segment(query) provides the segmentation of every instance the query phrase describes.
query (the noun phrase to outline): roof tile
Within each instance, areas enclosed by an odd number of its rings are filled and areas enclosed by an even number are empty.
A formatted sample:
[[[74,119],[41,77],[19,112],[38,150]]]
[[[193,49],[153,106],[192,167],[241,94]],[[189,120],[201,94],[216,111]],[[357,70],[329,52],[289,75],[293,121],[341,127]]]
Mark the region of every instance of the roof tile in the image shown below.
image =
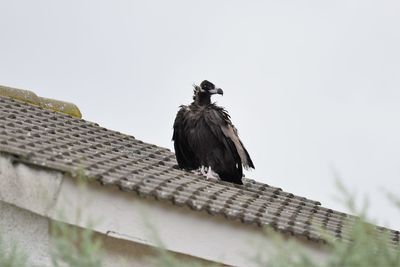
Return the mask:
[[[227,218],[261,226],[271,226],[280,231],[318,241],[323,241],[321,230],[325,230],[327,234],[342,240],[350,240],[346,223],[354,221],[356,217],[322,207],[318,201],[311,200],[286,192],[279,188],[244,178],[244,186],[229,183],[209,181],[196,174],[177,169],[174,154],[167,149],[143,142],[127,135],[101,127],[97,124],[58,113],[54,113],[35,106],[0,97],[0,152],[13,155],[16,161],[77,175],[83,171],[104,185],[115,185],[124,191],[135,192],[142,196],[152,196],[161,201],[167,201],[179,206],[185,205],[196,211],[204,210],[213,215],[222,215]],[[399,232],[390,229],[389,233],[394,243],[399,243]],[[387,232],[387,228],[379,228]]]

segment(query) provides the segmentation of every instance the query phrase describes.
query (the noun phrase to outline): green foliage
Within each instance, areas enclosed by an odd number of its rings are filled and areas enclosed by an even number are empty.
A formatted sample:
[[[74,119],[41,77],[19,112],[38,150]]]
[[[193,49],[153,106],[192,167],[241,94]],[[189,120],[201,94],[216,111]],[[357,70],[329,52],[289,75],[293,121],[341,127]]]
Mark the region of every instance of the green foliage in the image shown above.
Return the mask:
[[[52,261],[53,267],[67,266],[72,267],[102,267],[101,256],[101,248],[102,244],[100,238],[95,238],[94,233],[91,229],[93,225],[89,224],[87,227],[82,229],[77,227],[71,226],[65,223],[52,221],[51,227]],[[76,176],[79,190],[81,195],[85,194],[88,184],[93,178],[87,176],[83,168],[79,168],[76,173]],[[75,219],[77,223],[81,221],[82,217],[82,210],[78,207],[75,211]],[[64,216],[61,210],[59,215],[62,219]],[[80,200],[81,204],[84,204],[81,199]]]
[[[80,229],[76,227],[70,226],[64,223],[57,222],[53,222],[51,229],[51,241],[52,249],[51,253],[52,265],[54,267],[101,267],[101,243],[99,239],[94,238],[94,234],[93,231],[86,229]],[[33,265],[28,262],[27,254],[19,248],[17,244],[13,244],[12,248],[6,249],[4,242],[0,234],[0,267],[32,267]]]
[[[4,242],[2,237],[0,234],[0,266],[3,267],[26,267],[28,266],[27,261],[27,257],[25,253],[19,249],[17,245],[15,244],[12,245],[11,249],[7,250],[4,244]]]
[[[99,239],[94,238],[94,234],[92,230],[88,229],[81,229],[67,225],[67,224],[59,222],[54,222],[52,225],[52,262],[54,267],[64,266],[77,267],[98,267],[102,266],[101,261],[101,243]]]
[[[329,243],[326,246],[329,252],[328,260],[324,262],[317,262],[303,251],[301,246],[293,243],[284,247],[281,236],[277,236],[275,257],[268,261],[258,261],[260,266],[282,267],[286,266],[293,267],[400,267],[400,246],[394,243],[390,240],[389,233],[380,231],[373,225],[366,222],[367,201],[365,201],[361,209],[357,207],[355,199],[355,194],[347,190],[345,186],[337,179],[337,186],[342,196],[343,201],[351,212],[359,215],[358,219],[354,219],[345,226],[349,231],[349,235],[351,242],[335,241],[321,230],[321,233]],[[400,208],[399,200],[393,194],[388,194],[389,199],[393,202],[393,204]]]
[[[359,220],[357,223],[356,221],[350,231],[350,236],[353,242],[342,242],[340,241],[330,242],[327,247],[329,253],[328,260],[323,262],[319,262],[309,256],[305,253],[300,245],[293,243],[289,246],[282,241],[276,242],[275,254],[270,261],[257,261],[260,266],[283,267],[373,267],[400,267],[400,249],[392,245],[388,236],[380,232],[372,225]]]
[[[102,267],[101,248],[101,240],[95,237],[90,224],[87,228],[83,229],[60,222],[52,221],[51,224],[51,259],[53,267]],[[27,254],[18,247],[18,244],[14,244],[11,249],[6,249],[1,238],[1,231],[0,234],[0,267],[32,267],[34,266],[28,262]],[[76,176],[79,189],[83,195],[87,185],[87,183],[92,179],[86,175],[83,169],[78,169]],[[75,216],[77,221],[81,220],[82,211],[79,208],[75,210]],[[60,217],[64,217],[61,212],[60,210]]]
[[[372,225],[359,220],[355,224],[351,231],[351,237],[353,241],[349,243],[338,242],[332,243],[333,247],[332,256],[329,262],[325,266],[339,267],[344,266],[351,266],[370,267],[374,266],[400,267],[400,251],[398,247],[393,246],[387,233],[381,233]]]
[[[397,196],[390,192],[386,192],[386,195],[389,200],[400,210],[400,198],[397,197]]]
[[[160,248],[162,249],[158,249],[157,256],[152,258],[147,259],[153,265],[151,266],[170,267],[215,267],[219,265],[203,263],[199,262],[195,262],[192,260],[183,261],[172,253],[167,251],[166,249]]]

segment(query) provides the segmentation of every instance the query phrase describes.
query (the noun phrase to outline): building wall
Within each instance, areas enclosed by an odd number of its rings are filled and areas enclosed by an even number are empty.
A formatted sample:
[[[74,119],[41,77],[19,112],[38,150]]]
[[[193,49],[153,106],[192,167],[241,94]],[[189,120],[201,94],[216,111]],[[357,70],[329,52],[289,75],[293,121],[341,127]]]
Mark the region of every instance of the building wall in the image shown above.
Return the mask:
[[[7,252],[15,245],[28,257],[28,261],[30,265],[41,266],[46,267],[51,265],[50,249],[51,247],[49,231],[50,227],[50,220],[46,218],[4,202],[0,201],[0,236],[3,241],[4,246]],[[102,252],[101,254],[103,266],[108,267],[113,267],[118,266],[125,267],[144,267],[159,266],[161,259],[158,252],[155,248],[141,244],[111,237],[97,232],[94,237],[101,240],[102,246]],[[169,252],[179,261],[205,263],[206,261],[193,257],[181,254]]]
[[[0,201],[0,236],[7,251],[10,250],[13,245],[17,245],[21,250],[29,256],[29,262],[36,264],[38,266],[49,266],[50,261],[49,254],[49,248],[50,248],[48,232],[49,226],[49,221],[48,219],[30,212],[4,202]]]

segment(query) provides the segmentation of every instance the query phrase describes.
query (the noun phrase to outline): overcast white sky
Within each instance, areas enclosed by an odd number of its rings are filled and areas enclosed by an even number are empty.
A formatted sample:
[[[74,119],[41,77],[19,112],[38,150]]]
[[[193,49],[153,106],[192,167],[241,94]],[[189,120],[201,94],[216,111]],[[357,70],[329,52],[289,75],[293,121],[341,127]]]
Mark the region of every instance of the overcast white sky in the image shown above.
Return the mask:
[[[44,0],[0,0],[0,84],[32,90],[42,96],[73,102],[79,106],[85,119],[96,122],[108,128],[132,135],[141,140],[173,149],[171,138],[173,121],[179,105],[190,103],[192,95],[192,83],[207,79],[224,89],[224,97],[214,97],[218,103],[227,108],[256,166],[256,171],[247,172],[246,176],[284,189],[295,194],[321,201],[323,205],[334,209],[345,210],[333,197],[337,192],[334,183],[334,169],[340,174],[346,186],[360,195],[368,194],[370,202],[370,215],[380,223],[400,229],[400,212],[392,207],[382,192],[384,188],[400,196],[400,1],[321,1],[231,1],[194,1],[72,0],[66,1]]]

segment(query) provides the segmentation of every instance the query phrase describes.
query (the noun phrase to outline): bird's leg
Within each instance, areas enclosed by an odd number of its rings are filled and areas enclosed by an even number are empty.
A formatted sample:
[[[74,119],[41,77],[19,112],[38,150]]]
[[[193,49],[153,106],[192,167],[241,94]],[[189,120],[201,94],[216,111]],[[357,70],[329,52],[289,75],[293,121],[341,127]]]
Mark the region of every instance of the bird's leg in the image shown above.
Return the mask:
[[[220,180],[219,176],[216,172],[215,173],[212,169],[211,166],[208,167],[208,171],[206,177],[207,180],[212,180],[217,181],[215,180]]]
[[[203,176],[206,176],[207,174],[205,168],[205,166],[201,166],[200,171]]]

